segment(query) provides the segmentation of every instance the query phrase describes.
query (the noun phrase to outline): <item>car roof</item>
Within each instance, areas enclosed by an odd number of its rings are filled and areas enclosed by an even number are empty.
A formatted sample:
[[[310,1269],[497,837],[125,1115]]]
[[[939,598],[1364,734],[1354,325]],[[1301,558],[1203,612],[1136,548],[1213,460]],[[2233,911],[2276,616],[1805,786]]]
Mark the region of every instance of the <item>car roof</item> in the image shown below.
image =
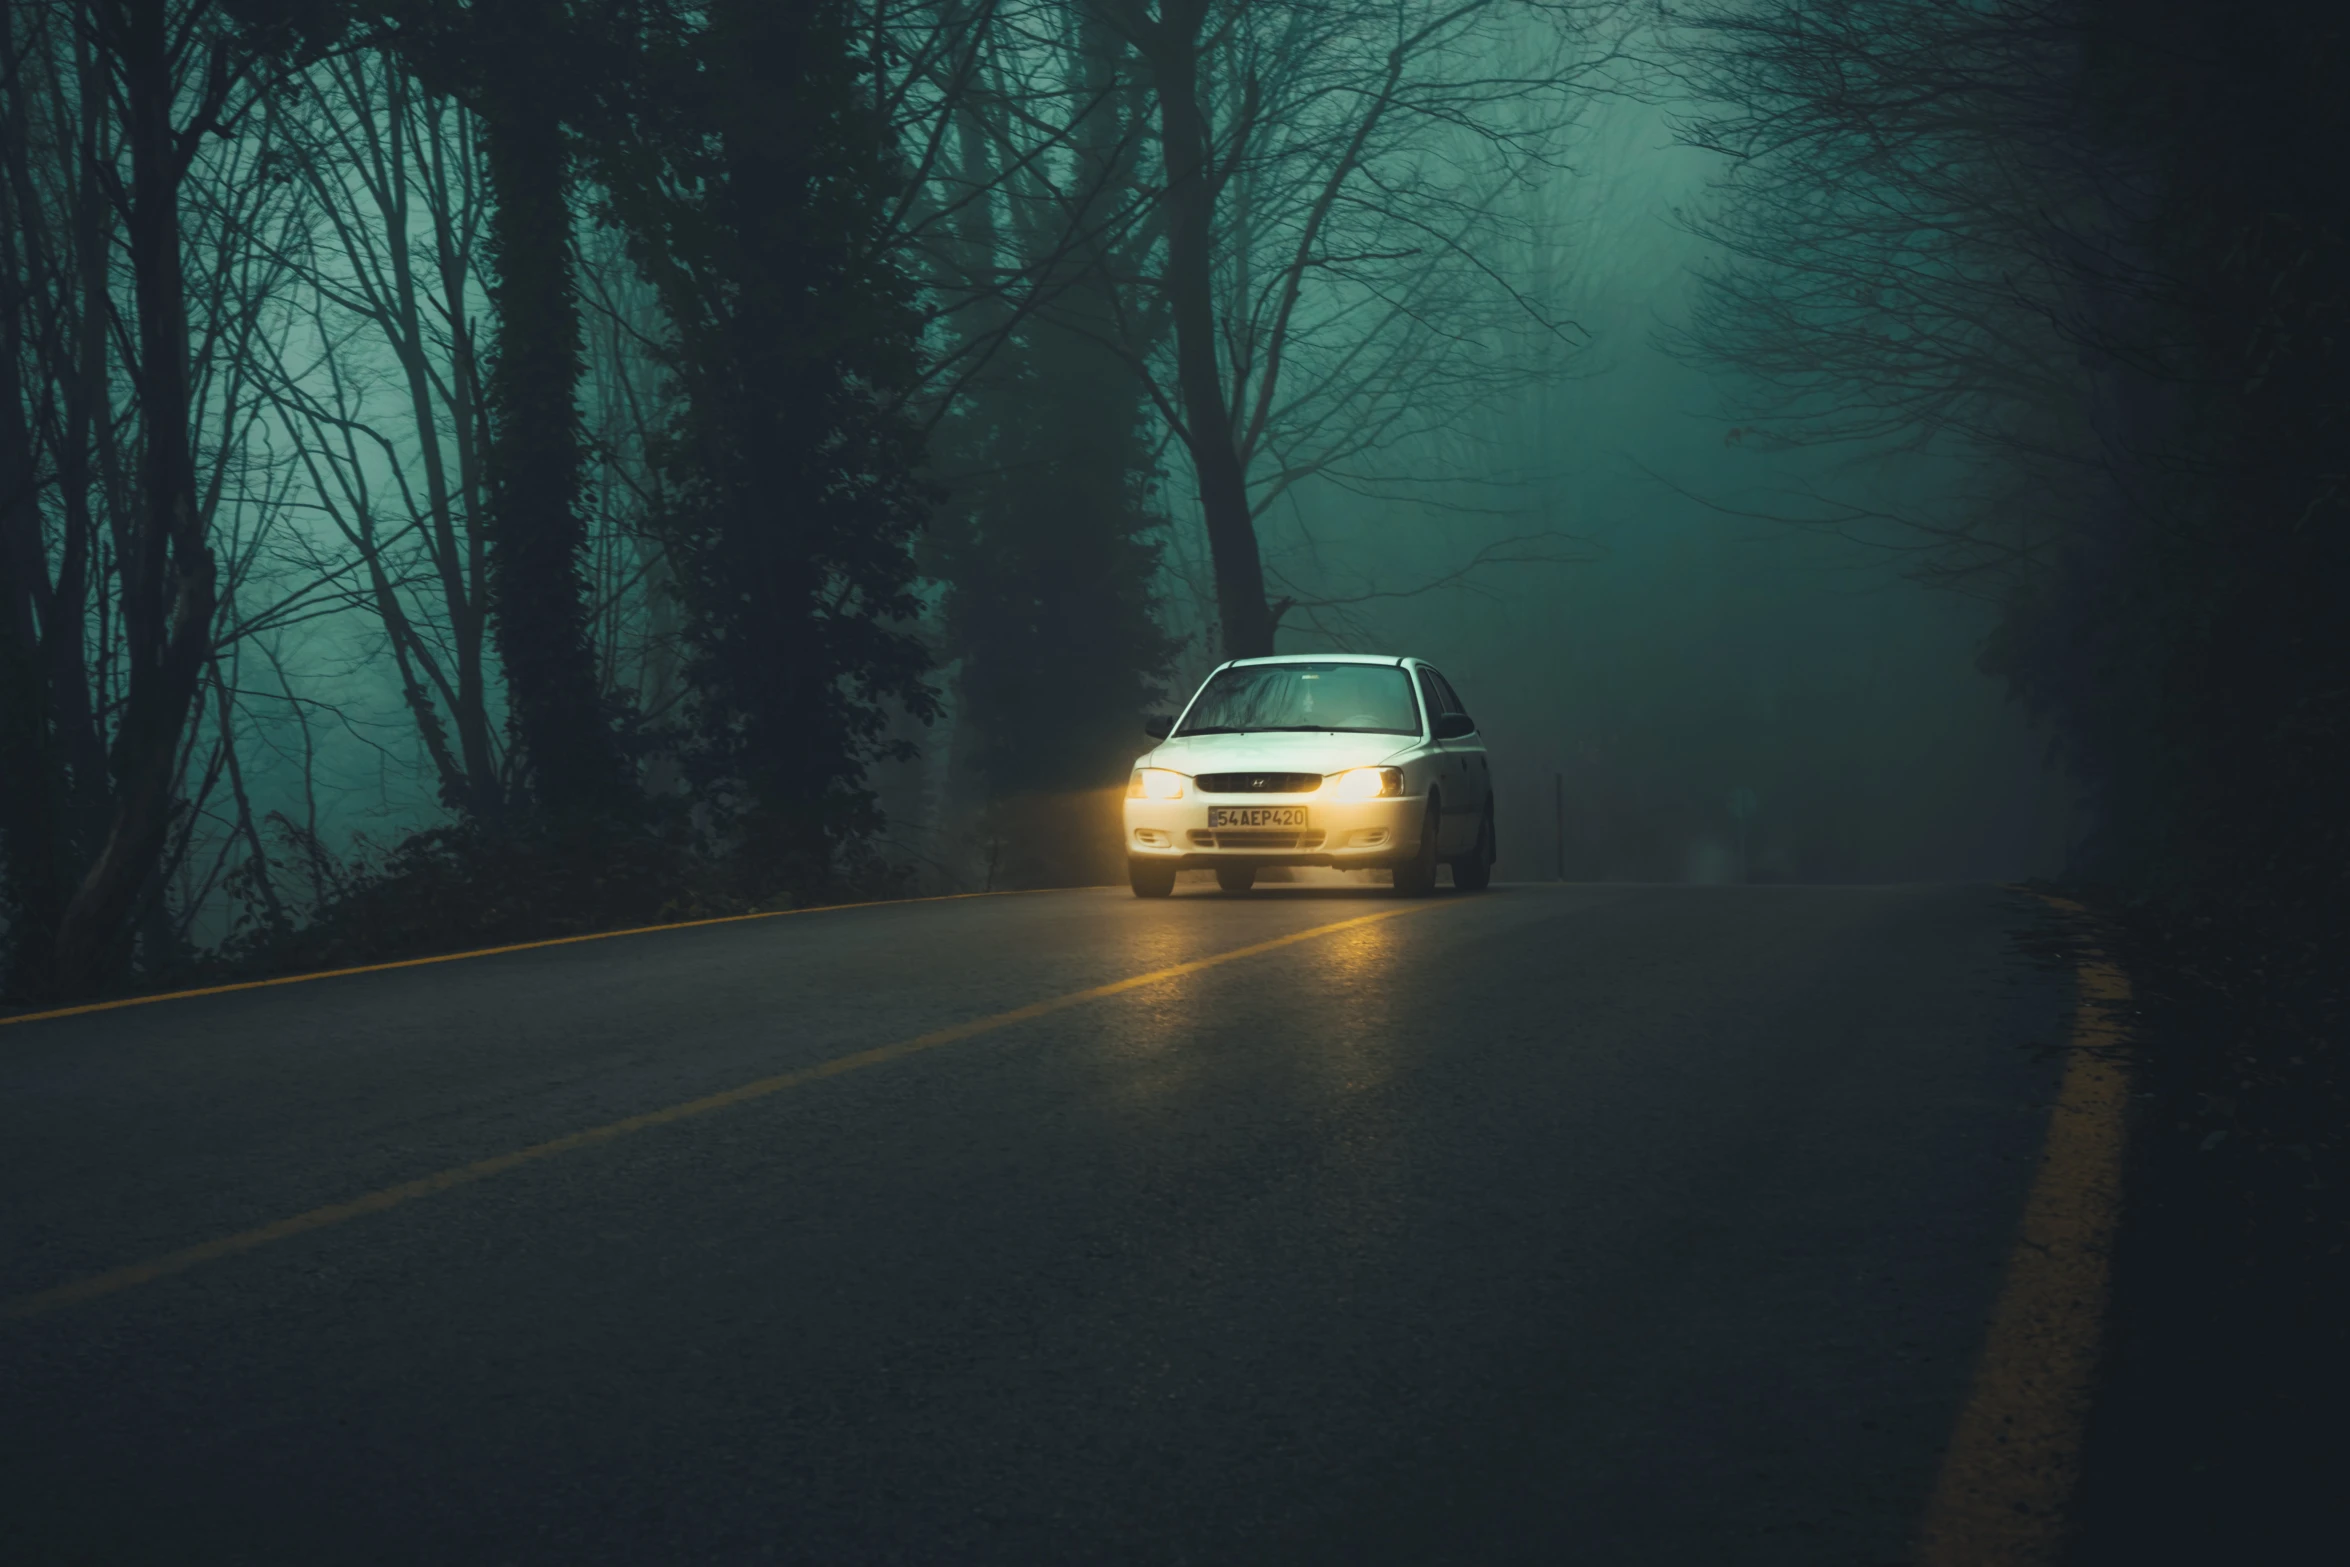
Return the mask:
[[[1231,660],[1224,667],[1243,667],[1272,664],[1305,663],[1347,663],[1373,665],[1402,665],[1409,655],[1334,653],[1298,653],[1287,655],[1277,655]]]

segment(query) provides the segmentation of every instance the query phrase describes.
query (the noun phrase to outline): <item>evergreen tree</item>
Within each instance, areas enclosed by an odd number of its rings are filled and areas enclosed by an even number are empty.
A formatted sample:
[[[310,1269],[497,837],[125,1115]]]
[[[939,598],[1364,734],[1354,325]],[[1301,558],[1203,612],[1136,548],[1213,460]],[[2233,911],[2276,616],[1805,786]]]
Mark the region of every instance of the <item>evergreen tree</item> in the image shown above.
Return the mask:
[[[577,397],[584,370],[574,250],[574,151],[566,129],[597,122],[630,58],[627,8],[549,0],[486,0],[461,10],[435,0],[408,0],[392,8],[401,54],[427,83],[458,98],[478,116],[491,198],[489,243],[496,335],[487,378],[487,540],[491,622],[507,692],[511,727],[526,765],[528,789],[548,816],[573,822],[627,813],[634,798],[594,669],[582,553],[586,544],[585,449]]]
[[[929,564],[949,586],[943,607],[949,650],[960,660],[961,760],[987,803],[1100,788],[1121,778],[1137,744],[1139,714],[1164,696],[1157,683],[1176,649],[1152,615],[1164,520],[1152,504],[1157,469],[1147,435],[1143,385],[1129,358],[1134,325],[1118,286],[1148,235],[1121,235],[1115,216],[1135,200],[1141,108],[1136,89],[1119,80],[1120,43],[1090,12],[1081,12],[1068,41],[1076,99],[1087,107],[1071,138],[1076,205],[1014,199],[1008,238],[992,223],[968,216],[961,239],[967,270],[993,266],[997,248],[1017,246],[1016,266],[1041,273],[1041,304],[993,353],[940,433],[940,467],[950,495],[940,517]],[[1086,867],[1038,850],[1073,839],[1064,820],[1039,835],[1024,871],[1050,881],[1081,874]],[[966,162],[984,155],[967,140]]]
[[[608,176],[617,210],[673,324],[673,367],[683,402],[663,441],[664,531],[682,597],[695,704],[688,747],[690,770],[737,837],[746,876],[759,885],[811,886],[834,872],[841,850],[879,822],[863,773],[870,760],[901,750],[884,735],[890,706],[931,716],[927,649],[905,624],[918,612],[912,547],[931,497],[917,473],[920,435],[900,406],[919,369],[911,286],[882,250],[886,203],[903,179],[871,95],[849,5],[840,0],[720,0],[648,76],[633,145],[615,155]]]
[[[956,474],[938,528],[932,566],[950,584],[944,605],[949,647],[960,656],[961,756],[989,803],[1102,788],[1121,779],[1140,742],[1139,715],[1165,695],[1158,683],[1176,646],[1153,619],[1153,588],[1165,519],[1152,508],[1152,468],[1134,379],[1128,369],[1082,333],[1045,321],[998,356],[1008,367],[945,435],[946,460],[977,464]],[[1023,871],[1052,881],[1080,874],[1084,867],[1048,853]],[[1065,823],[1045,834],[1057,841],[1069,837]]]

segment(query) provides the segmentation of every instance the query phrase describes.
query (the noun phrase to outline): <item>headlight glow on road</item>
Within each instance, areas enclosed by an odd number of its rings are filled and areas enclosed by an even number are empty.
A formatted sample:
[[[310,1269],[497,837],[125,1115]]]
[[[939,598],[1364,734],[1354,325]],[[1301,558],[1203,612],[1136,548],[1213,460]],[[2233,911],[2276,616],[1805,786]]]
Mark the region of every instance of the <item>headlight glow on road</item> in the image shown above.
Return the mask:
[[[1166,769],[1145,768],[1134,771],[1127,793],[1127,797],[1169,800],[1183,798],[1186,792],[1186,780],[1184,775]]]
[[[1360,767],[1337,774],[1330,779],[1328,787],[1332,798],[1344,800],[1359,800],[1400,795],[1402,788],[1402,774],[1400,769],[1387,767]]]

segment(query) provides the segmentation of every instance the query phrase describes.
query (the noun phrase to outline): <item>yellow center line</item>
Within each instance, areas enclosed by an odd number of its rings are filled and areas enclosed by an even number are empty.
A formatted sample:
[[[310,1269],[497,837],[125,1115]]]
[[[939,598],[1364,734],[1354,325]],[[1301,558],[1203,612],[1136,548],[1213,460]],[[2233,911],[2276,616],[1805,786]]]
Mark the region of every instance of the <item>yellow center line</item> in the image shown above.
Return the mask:
[[[2048,1135],[1985,1344],[1926,1513],[1916,1560],[1919,1567],[2054,1567],[2064,1548],[2068,1506],[2078,1475],[2108,1292],[2111,1249],[2120,1211],[2128,1074],[2113,1052],[2127,1035],[2114,1013],[2132,994],[2120,968],[2094,953],[2077,964],[2077,1000],[2070,1057],[2051,1115]],[[2076,917],[2086,912],[2078,903],[2042,895],[2053,908]]]
[[[0,1321],[24,1319],[145,1284],[211,1262],[476,1182],[509,1170],[642,1131],[735,1107],[807,1084],[888,1063],[1095,1001],[1195,974],[1328,935],[1448,904],[1437,902],[1415,904],[1325,924],[941,1028],[914,1037],[754,1080],[730,1089],[578,1131],[540,1143],[451,1168],[39,1292],[0,1302]]]
[[[937,895],[765,911],[587,933],[429,956],[120,998],[13,1015],[0,1015],[0,1027],[172,1001],[459,961],[523,951],[653,933],[866,908],[988,897],[1027,896],[1039,892],[1081,889],[1024,889],[1011,891]]]

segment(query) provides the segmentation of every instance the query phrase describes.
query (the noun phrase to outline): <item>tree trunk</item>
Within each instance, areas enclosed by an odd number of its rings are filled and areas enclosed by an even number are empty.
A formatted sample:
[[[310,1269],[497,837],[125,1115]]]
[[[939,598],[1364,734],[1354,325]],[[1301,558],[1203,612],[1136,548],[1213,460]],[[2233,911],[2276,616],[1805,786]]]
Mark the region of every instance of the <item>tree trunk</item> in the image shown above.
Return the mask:
[[[474,599],[483,591],[479,578],[468,572],[459,527],[459,499],[452,484],[435,413],[435,395],[421,307],[421,290],[407,242],[408,179],[430,182],[427,200],[443,288],[452,301],[451,333],[459,348],[448,378],[461,453],[465,448],[470,407],[470,363],[464,347],[464,268],[471,263],[451,229],[457,195],[438,156],[443,103],[429,98],[420,103],[399,62],[387,56],[382,62],[393,157],[397,239],[389,246],[400,360],[407,379],[430,510],[430,549],[456,650],[455,692],[449,697],[462,767],[461,797],[448,802],[487,826],[501,825],[503,801],[494,764],[480,666],[480,634]],[[409,173],[405,149],[429,136],[435,154],[429,163]],[[462,513],[468,535],[480,527],[480,514],[469,508]]]
[[[1178,387],[1183,406],[1186,445],[1194,465],[1212,558],[1225,657],[1269,656],[1274,650],[1274,621],[1266,602],[1262,564],[1233,424],[1219,369],[1213,285],[1213,236],[1217,191],[1210,160],[1208,128],[1198,102],[1197,34],[1199,6],[1182,7],[1189,28],[1178,26],[1175,6],[1164,7],[1160,24],[1138,35],[1158,99],[1167,183],[1168,250],[1164,282],[1176,338]]]
[[[477,782],[477,816],[495,826],[503,822],[507,804],[505,781],[494,761],[487,707],[488,674],[484,654],[488,591],[486,483],[482,475],[484,438],[479,370],[473,346],[473,327],[464,310],[464,293],[460,276],[444,263],[445,297],[452,325],[451,420],[458,460],[457,489],[469,524],[464,533],[463,571],[470,590],[451,604],[451,635],[455,649],[461,743],[467,766]]]
[[[48,237],[25,160],[30,142],[24,86],[0,95],[0,149],[7,161],[0,173],[0,877],[0,902],[15,927],[21,967],[28,936],[53,931],[67,892],[61,866],[65,837],[59,817],[59,767],[52,742],[51,702],[41,652],[44,611],[54,611],[55,597],[48,591],[35,450],[20,371],[39,293],[54,272],[44,251]],[[0,52],[20,74],[25,69],[15,48],[13,13],[0,9]]]
[[[87,992],[123,977],[143,903],[151,896],[172,813],[177,755],[211,645],[216,573],[198,508],[189,421],[191,396],[179,212],[186,157],[171,118],[177,95],[167,36],[166,0],[124,0],[103,10],[107,42],[115,52],[132,178],[123,196],[123,224],[132,266],[138,349],[134,378],[142,421],[141,493],[121,564],[127,691],[110,759],[117,793],[102,846],[62,914],[53,955],[53,985],[62,994]]]
[[[582,555],[586,541],[582,485],[583,453],[576,390],[584,369],[572,258],[569,161],[559,110],[531,75],[532,44],[561,24],[559,9],[540,0],[516,0],[485,13],[483,42],[490,60],[479,110],[492,203],[490,234],[500,338],[487,386],[492,441],[486,454],[490,601],[496,644],[507,680],[509,705],[539,804],[551,817],[576,818],[620,814],[627,806],[626,781],[600,697],[590,643]]]
[[[19,368],[31,301],[20,281],[30,274],[37,288],[43,273],[33,263],[45,238],[31,213],[19,211],[18,162],[24,146],[22,113],[12,113],[5,127],[10,134],[10,178],[0,188],[0,872],[23,980],[40,960],[26,950],[55,928],[67,894],[66,853],[70,841],[62,816],[61,765],[54,740],[53,702],[42,654],[44,619],[55,614],[56,599],[47,582],[33,434],[27,423]],[[8,38],[8,18],[0,15],[0,42]],[[9,108],[21,108],[21,94],[11,93]]]

